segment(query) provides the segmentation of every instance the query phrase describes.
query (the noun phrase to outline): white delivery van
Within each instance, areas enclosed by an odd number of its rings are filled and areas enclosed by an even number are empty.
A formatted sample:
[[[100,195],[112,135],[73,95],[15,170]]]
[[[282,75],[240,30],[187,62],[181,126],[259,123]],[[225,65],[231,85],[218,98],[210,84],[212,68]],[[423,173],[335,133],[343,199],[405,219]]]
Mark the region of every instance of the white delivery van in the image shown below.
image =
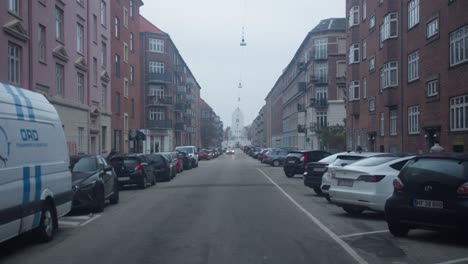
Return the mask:
[[[56,110],[43,95],[6,84],[0,82],[0,243],[25,232],[32,230],[40,241],[50,241],[58,224],[58,218],[69,212],[71,208],[72,192],[72,180],[69,168],[69,158],[67,146],[61,122]]]
[[[192,167],[198,167],[198,152],[197,147],[193,146],[179,146],[174,149],[177,151],[182,151],[188,153],[188,154],[192,161]]]

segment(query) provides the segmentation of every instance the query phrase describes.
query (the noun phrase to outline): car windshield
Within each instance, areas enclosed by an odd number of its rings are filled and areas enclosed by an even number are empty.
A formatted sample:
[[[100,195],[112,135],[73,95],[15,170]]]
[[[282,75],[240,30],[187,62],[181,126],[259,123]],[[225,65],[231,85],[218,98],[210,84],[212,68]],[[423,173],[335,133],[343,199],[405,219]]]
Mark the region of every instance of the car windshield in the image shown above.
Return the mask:
[[[85,157],[87,158],[82,158],[75,163],[73,167],[72,171],[76,173],[86,173],[93,172],[97,171],[97,159],[93,157]]]
[[[435,177],[455,177],[461,179],[468,180],[468,161],[461,161],[453,159],[440,159],[422,158],[408,162],[407,166],[403,170],[402,177],[406,179],[410,179],[414,177]]]
[[[293,152],[294,153],[289,153],[288,156],[291,157],[302,158],[304,156],[303,153]]]
[[[193,154],[193,148],[187,147],[177,147],[176,150],[183,151],[187,153]]]
[[[328,156],[318,161],[319,162],[323,163],[327,163],[329,164],[336,160],[339,154],[334,154],[329,156]]]
[[[353,163],[353,166],[359,166],[368,167],[380,165],[393,160],[397,159],[397,157],[368,157],[370,158],[365,158],[357,161]]]
[[[339,155],[335,161],[330,164],[332,166],[342,166],[351,164],[355,162],[364,158],[366,158],[361,156],[347,155]]]

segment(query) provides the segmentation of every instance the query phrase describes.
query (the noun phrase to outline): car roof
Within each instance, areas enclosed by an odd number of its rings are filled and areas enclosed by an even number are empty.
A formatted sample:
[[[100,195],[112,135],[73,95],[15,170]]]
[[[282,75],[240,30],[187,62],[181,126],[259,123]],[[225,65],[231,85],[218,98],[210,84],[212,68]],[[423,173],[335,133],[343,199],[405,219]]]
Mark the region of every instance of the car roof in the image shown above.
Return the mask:
[[[385,157],[397,156],[397,155],[392,153],[374,152],[365,152],[347,151],[349,152],[345,152],[337,153],[337,156],[348,156],[367,157],[374,157],[378,156]]]
[[[322,152],[326,152],[328,151],[318,150],[291,150],[288,152],[293,153],[307,153]]]
[[[461,160],[465,161],[468,160],[468,155],[463,153],[432,153],[430,154],[426,154],[418,155],[413,158],[417,159],[421,158],[438,159],[454,159]]]

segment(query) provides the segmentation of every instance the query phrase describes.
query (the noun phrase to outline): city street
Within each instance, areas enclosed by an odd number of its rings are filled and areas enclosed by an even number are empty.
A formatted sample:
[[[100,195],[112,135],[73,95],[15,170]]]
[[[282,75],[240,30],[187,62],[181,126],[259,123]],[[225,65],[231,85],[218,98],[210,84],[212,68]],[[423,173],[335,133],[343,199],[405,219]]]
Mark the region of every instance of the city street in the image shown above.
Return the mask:
[[[295,263],[468,263],[467,243],[465,237],[451,234],[425,231],[412,231],[407,238],[397,239],[388,233],[384,214],[366,213],[359,217],[351,217],[338,207],[330,204],[323,198],[315,195],[313,191],[303,185],[302,177],[286,178],[281,168],[261,164],[236,149],[236,155],[223,155],[213,160],[200,162],[199,168],[185,171],[170,182],[162,183],[142,191],[131,188],[121,191],[120,204],[106,206],[105,212],[95,215],[73,215],[61,219],[61,227],[52,243],[40,244],[29,242],[27,235],[0,245],[0,263],[49,263],[168,263],[172,264],[205,263],[230,263],[235,264],[258,263]]]

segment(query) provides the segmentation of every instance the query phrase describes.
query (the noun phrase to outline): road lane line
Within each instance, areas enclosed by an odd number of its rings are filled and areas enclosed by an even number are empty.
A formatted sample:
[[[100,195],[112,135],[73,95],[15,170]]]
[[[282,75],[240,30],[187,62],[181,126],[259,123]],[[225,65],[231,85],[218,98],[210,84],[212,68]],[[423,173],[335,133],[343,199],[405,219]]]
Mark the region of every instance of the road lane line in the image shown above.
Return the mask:
[[[444,262],[436,263],[439,264],[453,264],[460,263],[468,261],[468,257],[466,258],[464,258],[452,260]]]
[[[86,215],[87,216],[65,216],[64,219],[69,220],[86,220],[90,219],[90,216]]]
[[[326,233],[337,243],[359,264],[368,264],[368,262],[362,258],[359,254],[344,241],[333,232],[297,202],[285,191],[262,170],[259,168],[256,169],[265,177],[274,185],[275,185],[280,192],[284,195],[300,210],[311,220],[320,228]]]
[[[68,221],[59,221],[58,224],[59,222],[59,226],[70,226],[75,227],[80,225],[80,222]]]
[[[358,236],[368,235],[372,234],[385,233],[389,232],[389,230],[379,230],[377,231],[372,231],[368,232],[356,233],[352,234],[344,235],[339,236],[339,238],[344,238]]]
[[[94,215],[93,217],[86,221],[81,224],[80,225],[80,226],[84,226],[95,220],[101,216],[100,214],[96,214],[98,215]]]

